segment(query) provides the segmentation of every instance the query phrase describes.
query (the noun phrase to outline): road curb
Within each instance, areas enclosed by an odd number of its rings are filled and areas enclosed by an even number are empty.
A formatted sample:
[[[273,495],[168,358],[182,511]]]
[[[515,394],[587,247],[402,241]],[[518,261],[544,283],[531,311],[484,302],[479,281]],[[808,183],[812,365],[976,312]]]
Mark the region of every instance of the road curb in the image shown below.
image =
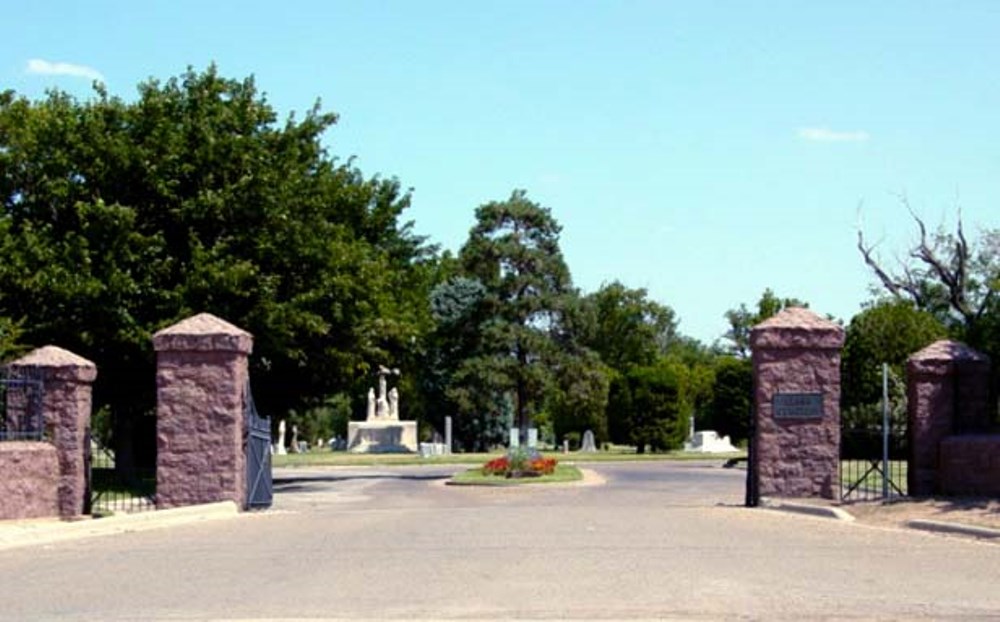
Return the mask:
[[[178,525],[232,518],[239,515],[239,509],[232,500],[213,503],[113,516],[97,519],[87,519],[69,522],[54,520],[50,522],[29,521],[6,524],[0,523],[0,549],[49,544],[65,541],[131,532],[143,531]]]
[[[984,527],[955,523],[922,519],[914,519],[909,521],[905,524],[910,528],[940,533],[970,536],[989,539],[1000,538],[1000,529]]]
[[[816,517],[827,518],[848,522],[854,521],[855,517],[843,509],[836,507],[809,504],[803,503],[783,501],[766,501],[763,506],[768,509],[793,513],[803,514]]]

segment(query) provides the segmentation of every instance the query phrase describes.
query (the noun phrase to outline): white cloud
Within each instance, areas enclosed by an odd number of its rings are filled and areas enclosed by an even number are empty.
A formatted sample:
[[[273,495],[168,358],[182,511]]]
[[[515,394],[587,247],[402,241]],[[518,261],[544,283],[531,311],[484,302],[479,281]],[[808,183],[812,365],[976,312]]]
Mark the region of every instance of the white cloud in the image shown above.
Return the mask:
[[[869,134],[864,131],[837,131],[822,127],[798,128],[797,135],[800,139],[821,142],[863,142],[869,140]]]
[[[87,78],[93,80],[104,81],[103,75],[98,71],[92,67],[70,63],[62,62],[52,62],[41,59],[30,59],[27,64],[26,72],[30,74],[69,76]]]

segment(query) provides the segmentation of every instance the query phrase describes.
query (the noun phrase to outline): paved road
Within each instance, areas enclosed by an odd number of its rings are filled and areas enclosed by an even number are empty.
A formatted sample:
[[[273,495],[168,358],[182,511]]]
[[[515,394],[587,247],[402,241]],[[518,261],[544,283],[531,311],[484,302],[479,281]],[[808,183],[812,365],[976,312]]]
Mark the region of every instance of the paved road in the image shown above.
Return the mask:
[[[886,530],[764,510],[742,509],[743,473],[684,462],[592,466],[606,481],[605,485],[561,488],[478,489],[442,486],[452,467],[280,472],[275,509],[230,520],[3,552],[0,561],[0,619],[132,620],[136,619],[413,618],[642,618],[695,619],[1000,618],[1000,546],[915,532]]]

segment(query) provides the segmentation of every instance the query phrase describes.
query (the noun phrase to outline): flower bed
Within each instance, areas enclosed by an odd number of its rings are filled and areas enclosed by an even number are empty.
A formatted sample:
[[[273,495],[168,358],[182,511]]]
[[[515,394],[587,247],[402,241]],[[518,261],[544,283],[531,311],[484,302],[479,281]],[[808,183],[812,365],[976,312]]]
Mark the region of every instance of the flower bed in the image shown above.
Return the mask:
[[[557,463],[556,458],[546,458],[535,450],[513,449],[505,455],[491,460],[482,467],[483,474],[493,476],[509,478],[536,477],[554,473]]]

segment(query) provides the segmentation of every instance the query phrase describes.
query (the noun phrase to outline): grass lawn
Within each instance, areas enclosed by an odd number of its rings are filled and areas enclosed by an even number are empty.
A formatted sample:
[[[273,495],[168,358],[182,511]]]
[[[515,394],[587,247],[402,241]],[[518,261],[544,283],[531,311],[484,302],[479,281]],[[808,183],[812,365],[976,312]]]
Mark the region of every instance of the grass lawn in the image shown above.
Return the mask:
[[[454,476],[449,483],[461,485],[504,486],[529,485],[572,482],[581,480],[583,476],[578,468],[572,465],[558,464],[553,474],[536,477],[522,478],[507,478],[500,476],[483,474],[482,468],[472,468]]]
[[[340,451],[320,450],[301,454],[273,455],[272,461],[274,467],[371,466],[434,465],[481,465],[499,456],[504,452],[480,453],[458,453],[445,456],[437,456],[422,458],[417,454],[356,454]],[[636,454],[633,450],[621,449],[592,453],[573,452],[566,454],[554,451],[541,452],[545,457],[554,457],[562,463],[568,462],[577,463],[680,460],[707,460],[723,462],[732,457],[745,457],[745,453],[719,454],[708,454],[684,452],[680,451],[661,453]]]

